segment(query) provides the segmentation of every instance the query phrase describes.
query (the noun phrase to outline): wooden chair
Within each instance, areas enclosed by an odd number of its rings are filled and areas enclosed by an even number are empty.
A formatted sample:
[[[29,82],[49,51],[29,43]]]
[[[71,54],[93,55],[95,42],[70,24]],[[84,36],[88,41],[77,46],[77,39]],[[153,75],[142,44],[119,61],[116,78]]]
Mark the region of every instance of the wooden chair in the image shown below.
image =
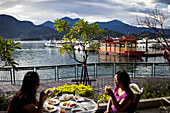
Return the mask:
[[[134,83],[131,83],[129,86],[130,88],[133,92],[135,96],[134,102],[133,103],[132,108],[129,109],[131,110],[130,113],[137,113],[136,110],[137,110],[138,104],[140,100],[140,98],[143,93],[143,88],[140,89],[138,85]],[[108,100],[106,99],[102,99],[97,101],[98,107],[99,108],[100,108],[104,107],[103,104],[99,104],[103,101],[108,102]],[[123,113],[128,113],[126,112],[122,112]],[[105,107],[107,106],[105,103]],[[118,112],[118,113],[122,113],[120,112]]]
[[[159,113],[161,113],[161,111],[166,111],[166,113],[170,113],[170,101],[167,99],[163,97],[161,100],[161,105],[159,109]]]

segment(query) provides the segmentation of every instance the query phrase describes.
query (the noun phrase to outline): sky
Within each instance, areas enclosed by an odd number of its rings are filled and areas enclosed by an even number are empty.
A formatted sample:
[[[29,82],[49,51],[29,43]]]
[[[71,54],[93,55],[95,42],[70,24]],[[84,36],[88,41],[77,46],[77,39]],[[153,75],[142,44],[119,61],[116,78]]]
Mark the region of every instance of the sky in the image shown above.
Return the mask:
[[[52,21],[53,23],[55,19],[59,18],[59,19],[64,17],[77,18],[83,19],[91,23],[92,22],[105,22],[117,19],[125,23],[132,25],[137,25],[136,17],[141,18],[142,18],[148,15],[150,11],[156,8],[160,9],[163,13],[165,17],[164,28],[166,28],[170,29],[170,0],[0,0],[0,14],[5,14],[10,15],[21,21],[30,21],[37,25],[41,24],[47,21]]]

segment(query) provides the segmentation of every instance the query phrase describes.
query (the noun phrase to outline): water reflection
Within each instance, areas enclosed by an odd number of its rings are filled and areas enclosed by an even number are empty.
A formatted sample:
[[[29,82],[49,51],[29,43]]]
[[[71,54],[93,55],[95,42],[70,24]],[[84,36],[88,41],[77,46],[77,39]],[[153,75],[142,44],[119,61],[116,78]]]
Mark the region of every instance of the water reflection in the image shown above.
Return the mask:
[[[143,62],[143,61],[142,57],[123,57],[115,55],[108,55],[102,54],[98,54],[99,63],[100,62],[118,62],[122,63],[133,62]]]

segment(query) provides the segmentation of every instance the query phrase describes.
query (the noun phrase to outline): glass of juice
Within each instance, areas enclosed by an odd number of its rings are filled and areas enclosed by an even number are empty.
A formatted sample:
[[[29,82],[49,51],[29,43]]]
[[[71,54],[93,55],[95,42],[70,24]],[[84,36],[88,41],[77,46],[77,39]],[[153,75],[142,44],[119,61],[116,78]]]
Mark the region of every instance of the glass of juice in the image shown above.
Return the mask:
[[[65,109],[61,109],[60,112],[61,113],[65,113]]]

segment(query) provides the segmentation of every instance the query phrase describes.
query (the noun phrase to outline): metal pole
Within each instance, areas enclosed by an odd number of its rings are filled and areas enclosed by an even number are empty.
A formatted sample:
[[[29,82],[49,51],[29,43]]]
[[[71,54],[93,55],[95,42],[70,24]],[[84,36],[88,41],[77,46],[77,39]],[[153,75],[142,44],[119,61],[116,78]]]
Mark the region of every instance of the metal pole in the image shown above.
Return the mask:
[[[76,65],[74,66],[75,68],[75,80],[76,78]]]
[[[56,74],[57,68],[56,70],[57,66],[56,65],[55,70],[55,82],[56,80]]]
[[[133,76],[131,77],[135,77],[135,64],[133,62],[132,66]]]
[[[78,78],[78,67],[76,63],[77,74],[76,72],[76,78],[74,79]]]
[[[114,75],[116,72],[116,63],[114,63]]]
[[[98,76],[97,65],[98,64],[94,64],[96,65],[96,79]]]
[[[14,85],[15,83],[15,71],[13,67],[13,73]]]
[[[97,76],[97,66],[95,62],[95,79]]]
[[[156,78],[155,77],[155,64],[153,62],[152,67],[152,77]]]
[[[10,67],[10,72],[11,80],[11,84],[13,84],[12,81],[12,71]]]
[[[57,79],[59,82],[59,68],[57,66]]]

